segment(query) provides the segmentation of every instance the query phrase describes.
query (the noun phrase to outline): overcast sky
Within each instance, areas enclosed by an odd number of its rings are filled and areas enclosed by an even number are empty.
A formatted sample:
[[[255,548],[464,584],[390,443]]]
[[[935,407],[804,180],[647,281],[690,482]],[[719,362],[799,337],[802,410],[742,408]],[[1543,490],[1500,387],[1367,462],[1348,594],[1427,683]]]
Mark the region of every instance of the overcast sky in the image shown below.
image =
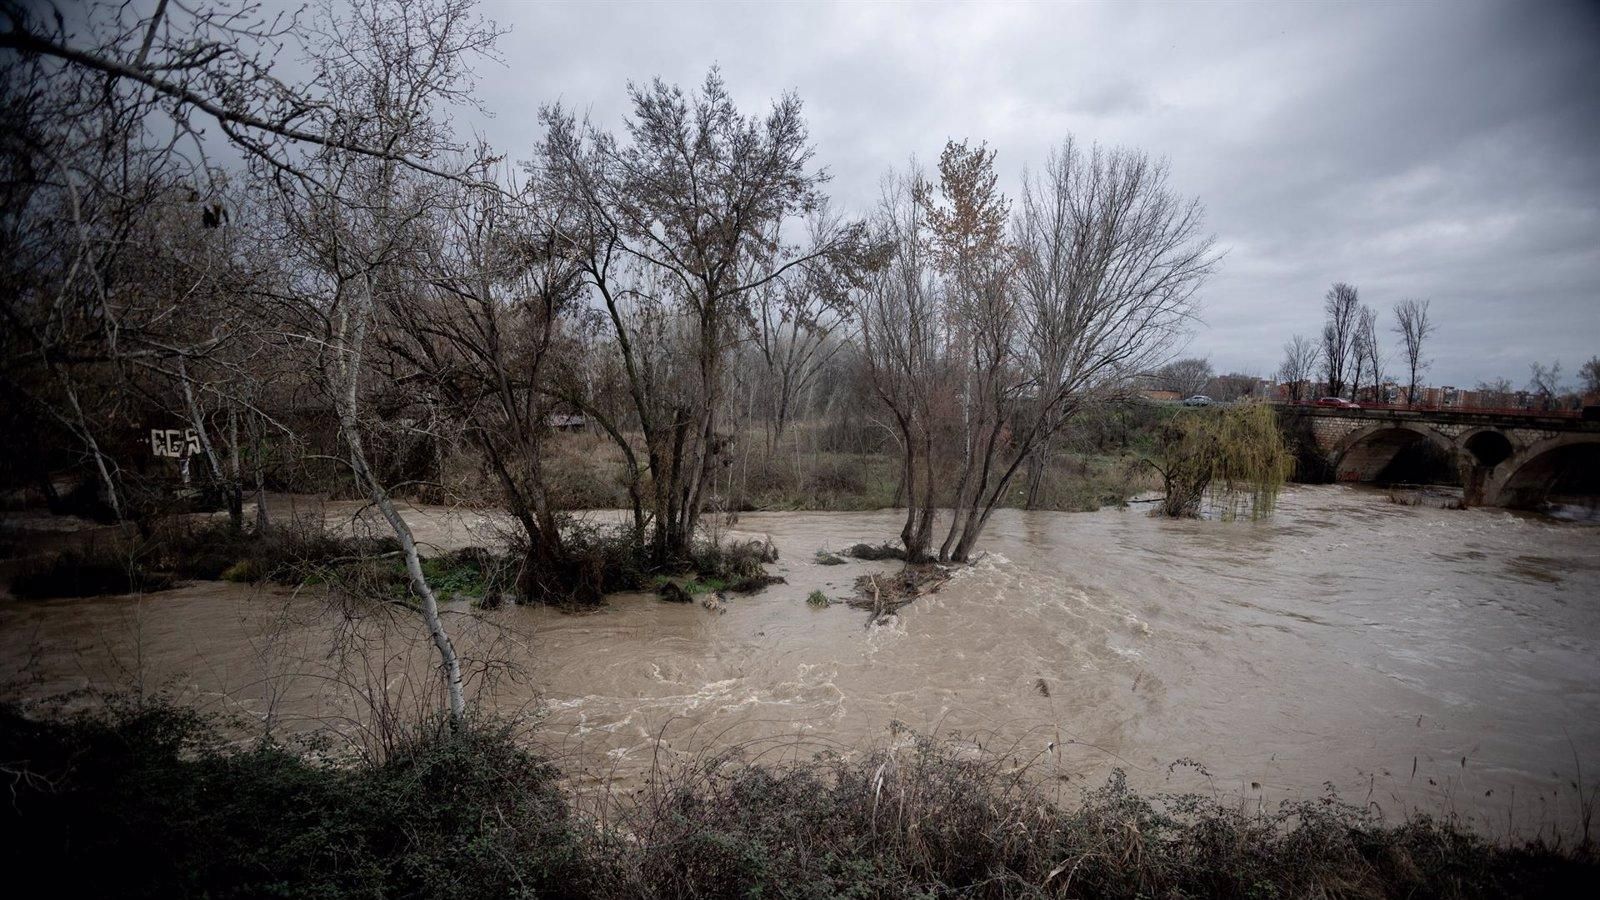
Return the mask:
[[[1466,386],[1503,374],[1521,387],[1531,361],[1560,359],[1569,378],[1600,343],[1600,3],[1450,3],[1224,5],[1219,3],[949,5],[752,3],[743,4],[486,2],[483,12],[511,30],[500,45],[505,64],[480,67],[482,98],[495,117],[473,124],[514,159],[526,158],[538,137],[537,108],[556,99],[616,128],[626,112],[625,84],[658,75],[689,88],[715,63],[747,111],[757,112],[784,89],[799,92],[837,205],[863,213],[875,202],[881,176],[913,155],[931,164],[948,137],[989,141],[1013,196],[1024,165],[1038,165],[1062,137],[1134,146],[1169,159],[1176,188],[1201,198],[1226,259],[1202,292],[1203,319],[1190,348],[1224,370],[1272,374],[1290,335],[1319,332],[1322,296],[1333,281],[1352,282],[1390,326],[1392,305],[1409,295],[1431,299],[1438,324],[1430,382]]]

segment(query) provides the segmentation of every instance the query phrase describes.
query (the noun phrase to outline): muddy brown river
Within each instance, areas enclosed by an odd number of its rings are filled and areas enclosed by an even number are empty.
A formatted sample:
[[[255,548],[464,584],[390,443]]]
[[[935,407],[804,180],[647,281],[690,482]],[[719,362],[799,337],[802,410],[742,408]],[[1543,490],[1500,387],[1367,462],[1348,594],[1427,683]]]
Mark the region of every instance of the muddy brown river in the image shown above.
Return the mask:
[[[1096,785],[1116,766],[1147,789],[1201,789],[1248,803],[1318,796],[1330,782],[1343,798],[1397,816],[1408,810],[1456,814],[1490,834],[1571,828],[1579,819],[1579,779],[1588,793],[1600,778],[1600,527],[1492,510],[1459,511],[1395,505],[1379,492],[1332,486],[1290,488],[1268,523],[1153,520],[1140,507],[1091,513],[997,512],[981,545],[987,554],[938,593],[905,608],[891,624],[868,626],[866,613],[842,606],[814,609],[804,599],[814,588],[842,598],[860,573],[889,570],[889,563],[816,564],[816,550],[885,539],[899,530],[896,513],[747,513],[733,531],[772,537],[784,555],[775,568],[789,583],[728,601],[725,613],[625,594],[590,614],[520,607],[476,615],[459,603],[451,622],[473,663],[499,662],[473,686],[497,710],[541,722],[534,733],[579,788],[637,783],[654,762],[739,747],[747,757],[768,760],[905,740],[906,730],[943,736],[974,752],[1004,753],[1062,784]],[[371,723],[363,696],[392,695],[402,710],[429,704],[420,626],[406,617],[348,622],[328,609],[320,593],[201,583],[143,597],[0,603],[0,637],[10,697],[41,697],[92,685],[164,687],[203,705],[292,731],[325,726],[350,734]],[[414,509],[420,538],[440,548],[487,542],[490,522],[478,514]],[[329,515],[348,519],[354,506],[329,504]]]

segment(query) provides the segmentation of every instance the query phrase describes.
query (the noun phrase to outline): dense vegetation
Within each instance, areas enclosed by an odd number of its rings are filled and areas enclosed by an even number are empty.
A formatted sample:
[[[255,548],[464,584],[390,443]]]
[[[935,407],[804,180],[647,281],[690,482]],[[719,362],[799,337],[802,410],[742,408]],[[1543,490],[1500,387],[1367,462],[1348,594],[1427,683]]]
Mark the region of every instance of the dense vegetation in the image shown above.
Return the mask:
[[[1189,517],[1209,514],[1222,519],[1247,518],[1254,520],[1271,515],[1279,491],[1294,469],[1295,459],[1272,408],[1259,403],[1227,407],[1190,410],[1172,418],[1160,428],[1149,463],[1162,477],[1163,496],[1159,508],[1163,514],[1174,517]]]
[[[484,720],[453,732],[442,720],[415,730],[380,759],[320,760],[269,742],[229,745],[213,723],[180,708],[123,698],[95,713],[47,720],[0,708],[0,753],[11,788],[0,831],[9,855],[50,876],[53,890],[70,896],[363,897],[563,896],[568,897],[1394,897],[1427,898],[1576,896],[1600,874],[1592,845],[1490,844],[1447,823],[1423,818],[1390,826],[1331,797],[1251,813],[1197,796],[1142,796],[1119,775],[1067,804],[1054,802],[1008,759],[972,757],[920,738],[845,760],[830,756],[779,767],[754,766],[726,756],[663,771],[640,793],[615,800],[605,825],[575,814],[556,782],[557,771],[523,747],[511,726]]]
[[[335,595],[374,604],[417,605],[418,599],[394,539],[354,536],[334,531],[319,517],[305,516],[264,530],[234,530],[223,523],[192,518],[172,519],[145,534],[125,533],[97,536],[56,552],[37,553],[21,563],[6,587],[14,597],[33,599],[143,593],[169,588],[189,579],[322,586]],[[777,549],[757,543],[697,541],[681,564],[667,569],[652,566],[636,544],[615,530],[572,522],[567,531],[573,578],[585,581],[584,595],[597,599],[607,594],[656,586],[668,578],[683,577],[735,591],[752,591],[769,582],[762,564],[775,560]],[[470,546],[421,558],[421,569],[441,601],[464,599],[489,609],[527,598],[517,587],[519,554],[513,549]]]

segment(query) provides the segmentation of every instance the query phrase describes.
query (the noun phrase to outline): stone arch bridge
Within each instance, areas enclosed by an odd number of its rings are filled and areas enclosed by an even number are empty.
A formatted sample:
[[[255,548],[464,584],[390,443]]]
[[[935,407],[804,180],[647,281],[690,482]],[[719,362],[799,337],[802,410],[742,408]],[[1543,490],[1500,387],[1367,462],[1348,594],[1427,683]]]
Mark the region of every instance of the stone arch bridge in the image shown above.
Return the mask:
[[[1403,449],[1421,440],[1433,443],[1458,470],[1466,506],[1534,507],[1540,503],[1559,479],[1584,472],[1592,479],[1600,467],[1600,422],[1569,416],[1465,410],[1349,409],[1280,405],[1279,414],[1287,430],[1299,437],[1303,452],[1314,453],[1337,481],[1360,482],[1375,480]]]

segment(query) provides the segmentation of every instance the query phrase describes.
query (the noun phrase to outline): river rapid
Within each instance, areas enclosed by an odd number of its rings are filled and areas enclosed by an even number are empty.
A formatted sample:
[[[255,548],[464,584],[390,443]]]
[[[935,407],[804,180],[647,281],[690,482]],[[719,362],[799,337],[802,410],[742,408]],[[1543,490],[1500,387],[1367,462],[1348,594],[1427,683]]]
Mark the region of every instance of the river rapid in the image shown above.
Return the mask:
[[[622,594],[591,614],[517,607],[477,615],[459,603],[452,618],[480,696],[499,711],[542,722],[534,733],[579,789],[638,785],[656,762],[738,748],[747,758],[774,760],[903,741],[908,731],[945,737],[974,752],[1003,753],[1061,785],[1096,786],[1115,767],[1149,790],[1199,789],[1247,803],[1316,797],[1331,783],[1346,801],[1372,804],[1392,818],[1412,810],[1456,815],[1491,835],[1572,829],[1580,819],[1578,779],[1600,780],[1600,526],[1496,511],[1399,506],[1378,491],[1342,486],[1291,486],[1269,522],[1168,521],[1149,517],[1143,507],[1085,513],[998,511],[984,536],[980,561],[882,626],[857,609],[806,605],[814,588],[843,599],[859,574],[891,570],[891,563],[817,564],[815,551],[884,540],[899,531],[896,512],[744,514],[735,535],[771,535],[783,556],[773,568],[788,583],[727,601],[725,612]],[[418,624],[406,616],[350,621],[330,610],[319,591],[198,583],[143,597],[0,603],[0,646],[9,697],[43,697],[88,686],[162,686],[202,705],[295,731],[315,725],[347,730],[371,719],[361,695],[398,695],[398,706],[427,706],[427,650]],[[413,509],[420,539],[439,549],[486,542],[494,521],[477,514]],[[348,520],[355,506],[328,503],[326,513]]]

